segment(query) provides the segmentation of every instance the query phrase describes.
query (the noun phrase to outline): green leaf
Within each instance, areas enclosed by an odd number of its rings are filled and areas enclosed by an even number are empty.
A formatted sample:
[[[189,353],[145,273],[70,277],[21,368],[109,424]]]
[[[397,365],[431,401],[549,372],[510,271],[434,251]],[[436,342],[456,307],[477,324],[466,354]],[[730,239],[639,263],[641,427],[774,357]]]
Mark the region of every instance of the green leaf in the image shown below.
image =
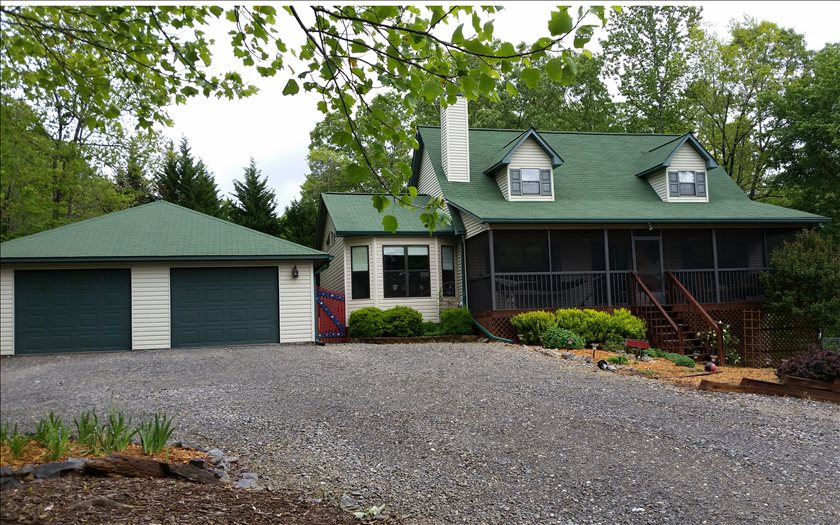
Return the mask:
[[[296,95],[299,91],[299,86],[295,79],[289,79],[286,85],[282,91],[283,95]]]
[[[423,84],[422,93],[424,98],[428,101],[434,101],[442,92],[443,94],[443,89],[440,84],[435,78],[431,78]]]
[[[514,97],[518,96],[518,92],[515,86],[511,82],[507,82],[505,87],[507,92],[510,96]]]
[[[548,76],[552,80],[557,82],[561,82],[563,77],[564,61],[560,58],[556,57],[549,60],[546,64],[545,69]]]
[[[564,35],[570,32],[573,26],[573,19],[568,13],[568,8],[560,7],[558,11],[552,12],[548,25],[548,28],[552,36]]]
[[[349,165],[348,164],[346,172],[347,181],[353,184],[358,184],[363,182],[367,179],[369,175],[369,171],[364,167],[355,163],[353,163]]]
[[[398,222],[395,216],[391,215],[384,215],[382,221],[382,223],[385,230],[392,233],[396,233],[398,226]]]
[[[414,186],[409,186],[408,189],[408,191],[412,199],[417,197],[418,193],[418,191],[416,187]]]
[[[531,67],[529,67],[522,70],[520,77],[525,83],[529,89],[535,89],[538,85],[540,77],[540,73],[538,69]]]
[[[385,196],[377,194],[372,196],[372,200],[373,206],[377,211],[381,213],[383,211],[389,206],[390,202]]]

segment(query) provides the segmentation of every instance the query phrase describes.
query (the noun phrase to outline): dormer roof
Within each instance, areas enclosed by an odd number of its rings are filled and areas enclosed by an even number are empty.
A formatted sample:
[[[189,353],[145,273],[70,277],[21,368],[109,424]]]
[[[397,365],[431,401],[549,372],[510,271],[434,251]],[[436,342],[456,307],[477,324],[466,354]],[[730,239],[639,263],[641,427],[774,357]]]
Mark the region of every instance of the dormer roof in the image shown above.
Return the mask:
[[[697,139],[689,132],[663,144],[657,146],[641,154],[637,163],[637,169],[636,176],[642,177],[666,168],[671,165],[671,160],[674,155],[683,145],[688,144],[702,157],[706,164],[707,169],[716,168],[718,165],[707,150],[703,147]]]
[[[484,170],[484,174],[493,174],[501,168],[510,164],[512,157],[515,152],[524,142],[530,138],[534,139],[541,149],[550,157],[552,167],[555,168],[563,164],[563,160],[557,153],[535,129],[532,127],[523,132],[519,135],[500,148],[489,167]]]

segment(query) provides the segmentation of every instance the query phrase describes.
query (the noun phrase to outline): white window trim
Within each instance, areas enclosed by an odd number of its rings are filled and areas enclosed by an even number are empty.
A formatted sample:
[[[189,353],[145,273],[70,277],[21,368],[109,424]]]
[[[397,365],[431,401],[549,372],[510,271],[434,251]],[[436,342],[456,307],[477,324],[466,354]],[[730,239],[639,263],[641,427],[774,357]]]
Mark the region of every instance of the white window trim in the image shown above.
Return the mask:
[[[710,186],[708,171],[704,169],[667,169],[666,167],[664,174],[665,193],[667,202],[709,202]],[[704,174],[705,184],[705,196],[687,195],[672,195],[670,191],[670,173],[674,172],[689,172],[694,173],[701,172]],[[695,180],[695,193],[696,191],[696,178]]]
[[[506,196],[508,201],[555,201],[554,169],[552,167],[520,166],[512,166],[508,165],[506,168],[507,186],[507,194]],[[526,169],[549,170],[550,174],[549,178],[551,189],[551,195],[533,194],[527,194],[513,195],[512,188],[511,169],[521,170]],[[521,174],[520,176],[520,185],[521,183]]]

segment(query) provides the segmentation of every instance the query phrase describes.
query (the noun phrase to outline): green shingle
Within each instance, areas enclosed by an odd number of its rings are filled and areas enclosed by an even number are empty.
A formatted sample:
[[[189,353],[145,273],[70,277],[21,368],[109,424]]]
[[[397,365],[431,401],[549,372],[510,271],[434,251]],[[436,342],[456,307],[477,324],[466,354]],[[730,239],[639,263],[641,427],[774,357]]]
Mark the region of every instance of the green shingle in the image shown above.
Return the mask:
[[[0,260],[7,262],[34,260],[170,260],[309,259],[327,259],[328,254],[163,201],[157,201],[143,205],[5,242],[0,245]]]
[[[423,208],[431,198],[427,195],[418,195],[414,200],[414,204],[422,208],[407,208],[391,203],[381,215],[372,205],[372,194],[324,193],[321,198],[336,228],[336,234],[340,236],[389,234],[384,229],[381,218],[386,214],[394,215],[398,222],[397,234],[404,235],[428,235],[430,231],[421,223],[420,216]],[[435,235],[453,235],[459,224],[438,225],[435,231]],[[319,216],[319,237],[323,230],[323,211]],[[462,227],[457,231],[463,231]]]
[[[654,164],[663,160],[647,154],[659,146],[680,139],[678,135],[551,132],[540,131],[540,135],[565,162],[554,170],[555,200],[538,202],[506,201],[493,177],[483,174],[513,140],[522,134],[522,130],[470,129],[470,163],[471,179],[469,183],[448,182],[443,174],[441,159],[440,130],[435,127],[419,127],[419,135],[423,146],[428,152],[447,201],[455,207],[468,211],[486,222],[624,223],[668,222],[751,223],[813,223],[827,221],[825,217],[750,200],[721,167],[708,169],[709,203],[668,203],[661,200],[645,178],[635,176],[642,164]],[[658,148],[670,154],[671,147]]]

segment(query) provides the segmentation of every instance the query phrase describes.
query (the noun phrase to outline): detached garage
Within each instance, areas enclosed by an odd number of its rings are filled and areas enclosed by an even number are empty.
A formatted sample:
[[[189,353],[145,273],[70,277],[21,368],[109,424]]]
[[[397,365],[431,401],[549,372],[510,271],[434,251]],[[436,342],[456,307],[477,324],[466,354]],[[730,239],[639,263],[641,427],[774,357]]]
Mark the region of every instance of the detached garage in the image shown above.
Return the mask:
[[[3,355],[101,351],[314,341],[315,337],[314,275],[329,261],[329,255],[172,204],[159,201],[0,244],[0,349]]]

